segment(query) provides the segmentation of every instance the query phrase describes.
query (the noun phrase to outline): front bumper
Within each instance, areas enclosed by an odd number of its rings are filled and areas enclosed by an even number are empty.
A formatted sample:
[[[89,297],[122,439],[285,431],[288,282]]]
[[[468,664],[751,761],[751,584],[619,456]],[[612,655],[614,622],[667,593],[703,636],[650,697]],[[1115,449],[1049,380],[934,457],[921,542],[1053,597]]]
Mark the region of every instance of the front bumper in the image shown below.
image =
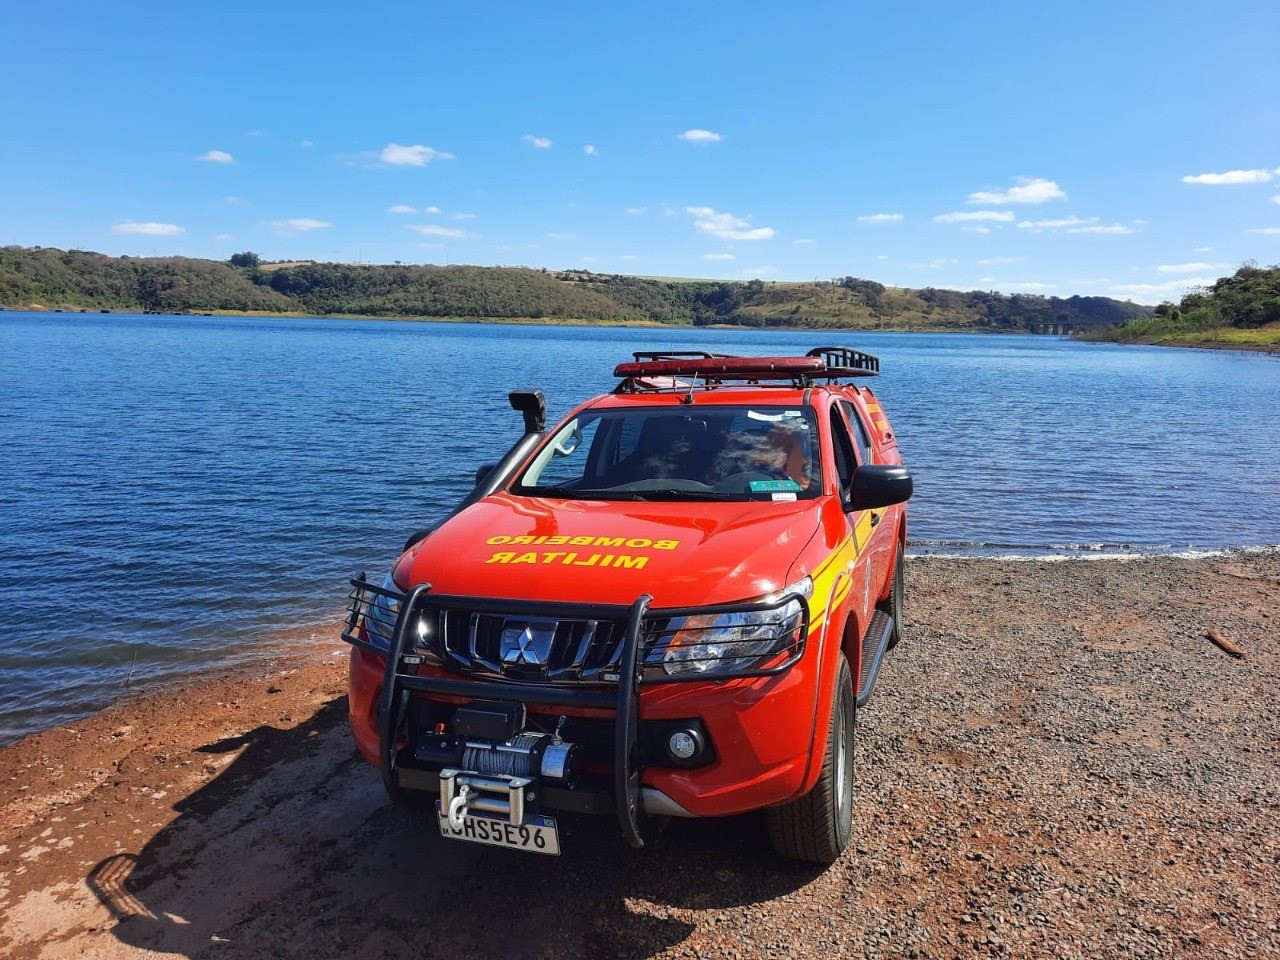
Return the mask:
[[[588,766],[572,790],[543,784],[539,798],[545,809],[614,814],[631,845],[643,845],[643,815],[725,816],[784,802],[803,792],[813,743],[817,655],[804,649],[780,668],[733,679],[641,683],[638,662],[641,655],[641,627],[650,599],[643,595],[629,608],[619,608],[627,623],[619,666],[620,681],[611,686],[512,682],[456,674],[424,661],[409,643],[409,615],[430,588],[422,584],[406,596],[386,655],[357,636],[354,612],[346,638],[352,642],[350,685],[351,727],[361,753],[380,768],[387,791],[395,800],[409,800],[414,793],[439,791],[439,769],[414,757],[414,742],[425,726],[446,722],[451,706],[475,699],[516,701],[525,705],[531,715],[553,722],[559,715],[610,726],[611,751]],[[693,768],[655,762],[644,744],[656,727],[693,718],[702,725],[714,750],[710,761]],[[432,598],[431,603],[476,603],[475,598]]]

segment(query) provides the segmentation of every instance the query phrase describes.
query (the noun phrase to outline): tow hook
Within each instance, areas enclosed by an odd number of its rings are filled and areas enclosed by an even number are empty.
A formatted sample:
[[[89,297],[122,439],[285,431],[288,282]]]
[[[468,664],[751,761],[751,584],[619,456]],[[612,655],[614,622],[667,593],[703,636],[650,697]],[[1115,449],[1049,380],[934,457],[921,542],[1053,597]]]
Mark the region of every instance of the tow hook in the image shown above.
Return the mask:
[[[471,796],[471,788],[469,784],[463,783],[458,792],[449,803],[447,813],[449,823],[456,830],[461,830],[468,810],[468,802]]]

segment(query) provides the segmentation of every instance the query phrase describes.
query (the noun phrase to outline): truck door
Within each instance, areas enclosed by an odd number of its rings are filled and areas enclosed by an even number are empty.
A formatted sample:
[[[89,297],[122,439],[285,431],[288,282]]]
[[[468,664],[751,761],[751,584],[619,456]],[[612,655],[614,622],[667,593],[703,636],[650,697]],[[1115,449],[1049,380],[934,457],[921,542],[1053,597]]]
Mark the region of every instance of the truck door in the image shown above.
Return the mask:
[[[870,545],[865,548],[869,554],[870,593],[873,604],[887,585],[887,578],[896,546],[893,540],[892,507],[870,511],[871,517]],[[848,420],[859,466],[876,462],[874,445],[862,414],[853,402],[846,400],[837,401]]]
[[[859,523],[863,512],[844,513],[844,515],[859,554],[853,569],[849,571],[851,579],[849,602],[852,609],[857,612],[859,622],[864,625],[868,622],[870,607],[875,601],[870,596],[870,579],[871,568],[867,552],[868,526],[866,522]],[[838,404],[832,404],[829,410],[830,427],[835,464],[842,503],[849,499],[854,470],[858,464],[854,444],[847,421]],[[858,669],[859,664],[850,664],[854,669]]]

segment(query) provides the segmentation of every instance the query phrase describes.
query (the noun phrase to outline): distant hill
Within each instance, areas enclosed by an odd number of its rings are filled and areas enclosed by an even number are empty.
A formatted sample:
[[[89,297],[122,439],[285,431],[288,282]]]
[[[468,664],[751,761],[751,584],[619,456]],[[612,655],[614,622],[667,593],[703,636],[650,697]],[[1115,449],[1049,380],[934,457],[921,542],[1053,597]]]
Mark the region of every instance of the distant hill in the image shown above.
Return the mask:
[[[240,265],[199,259],[114,257],[83,251],[9,246],[0,249],[0,305],[11,308],[84,309],[169,312],[250,311],[379,317],[555,320],[767,327],[1021,331],[1037,329],[1061,332],[1095,326],[1112,327],[1151,313],[1150,307],[1099,297],[1062,298],[975,291],[892,288],[873,281],[844,276],[830,281],[790,282],[683,280],[505,267],[335,264],[304,262],[260,265],[252,254],[236,255]]]
[[[1135,318],[1116,328],[1091,332],[1085,338],[1127,342],[1207,344],[1261,348],[1280,348],[1280,266],[1259,267],[1247,263],[1230,276],[1221,278],[1207,288],[1190,292],[1177,303],[1165,302],[1156,307],[1149,316]]]

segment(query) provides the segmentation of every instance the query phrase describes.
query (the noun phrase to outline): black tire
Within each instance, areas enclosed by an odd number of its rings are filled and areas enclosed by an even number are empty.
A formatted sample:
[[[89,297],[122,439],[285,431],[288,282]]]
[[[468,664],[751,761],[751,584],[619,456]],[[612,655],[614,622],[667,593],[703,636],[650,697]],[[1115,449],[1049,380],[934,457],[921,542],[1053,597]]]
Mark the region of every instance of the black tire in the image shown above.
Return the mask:
[[[818,781],[809,793],[783,806],[768,809],[769,840],[777,853],[788,858],[827,864],[833,863],[849,844],[852,833],[852,809],[855,718],[856,706],[851,674],[847,660],[840,654],[835,696],[822,768]]]
[[[901,640],[904,623],[905,577],[905,554],[900,542],[896,550],[894,571],[890,593],[884,605],[885,609],[893,619],[893,626],[891,634],[886,646],[886,650],[892,650]]]

